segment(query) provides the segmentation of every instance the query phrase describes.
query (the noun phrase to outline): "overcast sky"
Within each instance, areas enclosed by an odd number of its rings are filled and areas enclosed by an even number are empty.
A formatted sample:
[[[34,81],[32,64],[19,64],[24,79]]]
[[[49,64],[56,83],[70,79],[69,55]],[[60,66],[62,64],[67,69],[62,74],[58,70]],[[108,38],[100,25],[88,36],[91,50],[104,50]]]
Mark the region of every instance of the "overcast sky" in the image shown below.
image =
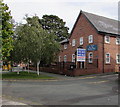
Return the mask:
[[[118,20],[118,1],[120,0],[98,0],[101,2],[99,2],[96,0],[4,0],[4,3],[8,4],[9,8],[10,11],[11,9],[11,14],[16,22],[25,22],[23,21],[23,17],[27,14],[30,16],[32,16],[36,14],[39,18],[43,18],[41,17],[46,14],[51,15],[51,14],[56,15],[61,18],[66,22],[66,26],[67,26],[71,29],[69,30],[70,32],[72,28],[80,11],[81,10],[92,13],[103,16]]]

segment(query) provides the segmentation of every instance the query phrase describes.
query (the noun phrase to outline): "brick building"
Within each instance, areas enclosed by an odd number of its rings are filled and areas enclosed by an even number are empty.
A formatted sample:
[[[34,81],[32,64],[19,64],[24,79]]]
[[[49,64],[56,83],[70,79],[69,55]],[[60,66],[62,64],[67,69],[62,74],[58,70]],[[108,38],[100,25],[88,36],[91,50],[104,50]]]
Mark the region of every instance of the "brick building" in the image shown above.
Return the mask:
[[[73,62],[75,65],[75,67],[73,71],[70,71],[66,70],[66,73],[72,75],[78,75],[95,73],[114,72],[119,70],[120,64],[120,36],[118,30],[118,21],[101,16],[100,16],[82,11],[80,11],[80,13],[74,25],[70,35],[69,38],[60,42],[61,44],[61,50],[59,56],[59,62],[63,62],[67,64],[69,62]],[[76,52],[77,48],[87,49],[86,50],[86,58],[85,62],[77,62],[76,59]]]

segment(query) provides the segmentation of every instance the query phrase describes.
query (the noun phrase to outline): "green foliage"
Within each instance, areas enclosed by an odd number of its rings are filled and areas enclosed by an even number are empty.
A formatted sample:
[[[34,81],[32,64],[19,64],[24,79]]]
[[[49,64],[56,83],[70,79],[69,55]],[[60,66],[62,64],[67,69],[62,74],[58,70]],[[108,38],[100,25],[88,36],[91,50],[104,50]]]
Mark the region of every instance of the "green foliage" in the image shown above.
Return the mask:
[[[59,50],[59,43],[54,40],[56,39],[54,35],[55,34],[49,33],[45,30],[43,29],[39,23],[39,18],[36,16],[35,16],[31,18],[30,17],[26,17],[26,19],[27,23],[25,24],[21,24],[18,26],[17,27],[15,32],[16,34],[16,39],[14,43],[14,52],[13,50],[12,55],[15,57],[11,58],[16,62],[21,62],[21,61],[26,62],[33,61],[31,62],[37,63],[39,61],[45,60],[43,61],[48,62],[49,62],[53,61],[55,57],[54,56]]]
[[[48,32],[53,33],[55,34],[57,38],[56,39],[58,42],[62,40],[67,38],[69,35],[68,30],[70,29],[64,25],[67,24],[61,19],[57,16],[53,15],[45,15],[42,17],[43,18],[39,20],[40,24],[41,24],[43,29],[48,30]]]
[[[1,34],[2,34],[2,38],[0,38],[0,43],[3,45],[0,46],[2,51],[0,52],[2,52],[2,56],[1,57],[3,56],[3,60],[7,59],[10,55],[10,52],[13,48],[13,43],[12,45],[13,41],[12,37],[13,33],[13,24],[11,22],[12,16],[10,15],[9,6],[8,8],[7,4],[2,3],[2,1],[0,1],[0,12],[1,10],[0,17],[0,25],[2,24],[2,26],[0,26],[1,29],[0,35]]]

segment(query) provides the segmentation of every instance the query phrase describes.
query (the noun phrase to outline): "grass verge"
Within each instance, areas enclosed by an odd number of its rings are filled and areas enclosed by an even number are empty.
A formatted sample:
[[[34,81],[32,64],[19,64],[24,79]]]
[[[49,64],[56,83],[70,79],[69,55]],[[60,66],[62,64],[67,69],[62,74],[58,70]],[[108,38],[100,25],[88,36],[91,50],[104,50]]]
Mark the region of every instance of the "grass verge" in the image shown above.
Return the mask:
[[[3,78],[1,79],[57,79],[54,77],[48,76],[41,74],[39,76],[35,73],[29,72],[30,73],[22,71],[18,74],[16,73],[18,72],[12,72],[0,74],[1,75],[3,76],[0,76],[1,77]]]

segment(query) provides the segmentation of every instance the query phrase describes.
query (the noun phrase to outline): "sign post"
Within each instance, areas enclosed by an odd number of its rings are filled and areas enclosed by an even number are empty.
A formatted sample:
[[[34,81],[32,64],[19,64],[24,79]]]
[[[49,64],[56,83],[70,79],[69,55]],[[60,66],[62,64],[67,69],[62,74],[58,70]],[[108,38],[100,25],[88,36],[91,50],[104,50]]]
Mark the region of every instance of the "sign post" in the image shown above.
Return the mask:
[[[86,56],[86,49],[84,49],[78,48],[77,51],[77,62],[80,62],[81,66],[80,64],[80,68],[85,68],[82,66],[86,66],[82,64],[86,64],[83,62],[85,62]],[[76,65],[77,67],[77,64]]]
[[[86,49],[84,49],[78,48],[77,51],[77,62],[85,62],[86,54]]]

